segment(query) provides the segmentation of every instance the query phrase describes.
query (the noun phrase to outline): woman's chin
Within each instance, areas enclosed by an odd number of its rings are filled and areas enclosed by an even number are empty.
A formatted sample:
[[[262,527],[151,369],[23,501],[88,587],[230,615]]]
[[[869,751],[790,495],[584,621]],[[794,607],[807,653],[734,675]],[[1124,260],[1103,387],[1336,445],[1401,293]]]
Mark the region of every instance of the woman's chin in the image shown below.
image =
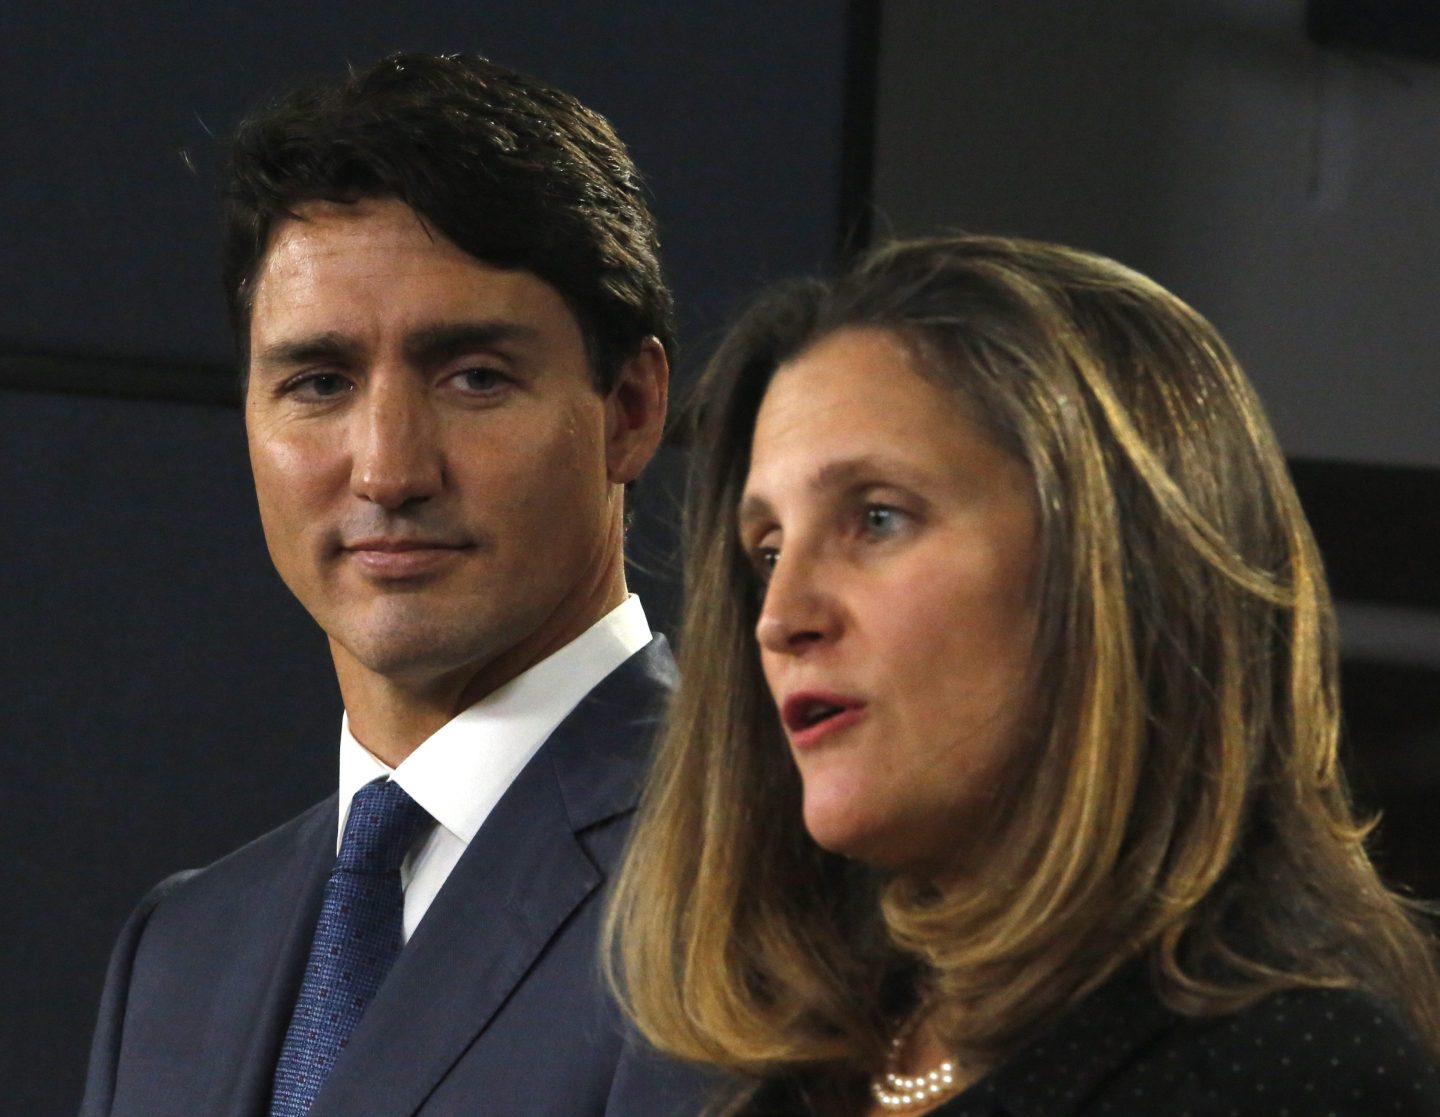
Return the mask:
[[[817,845],[829,852],[881,868],[899,868],[896,851],[889,848],[894,842],[894,836],[884,819],[857,807],[854,803],[814,796],[807,791],[804,806],[804,820],[807,831]]]
[[[812,839],[822,848],[832,853],[861,860],[869,860],[865,853],[875,845],[873,827],[865,821],[842,809],[837,809],[831,805],[812,805],[807,796],[804,816],[805,826]]]
[[[968,857],[962,853],[962,844],[952,835],[943,839],[939,826],[917,828],[911,818],[899,819],[857,808],[857,803],[811,794],[807,788],[804,804],[804,822],[810,837],[824,850],[889,872],[932,881],[939,886],[966,878]]]

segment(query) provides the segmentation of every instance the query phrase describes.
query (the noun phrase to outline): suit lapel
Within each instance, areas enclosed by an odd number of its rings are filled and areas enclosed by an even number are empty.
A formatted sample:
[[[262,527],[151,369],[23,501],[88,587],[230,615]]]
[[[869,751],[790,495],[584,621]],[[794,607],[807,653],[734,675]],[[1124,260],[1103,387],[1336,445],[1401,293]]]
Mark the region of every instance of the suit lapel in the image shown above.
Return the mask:
[[[567,717],[507,791],[457,864],[356,1030],[311,1110],[311,1117],[410,1117],[483,1031],[575,909],[603,883],[604,876],[579,841],[576,833],[634,807],[658,705],[673,666],[662,637],[657,639],[611,674]]]
[[[253,908],[232,938],[236,959],[226,972],[233,978],[221,992],[235,1030],[217,1046],[212,1087],[202,1112],[220,1117],[256,1117],[267,1112],[275,1064],[293,1006],[314,933],[324,886],[335,858],[336,809],[334,795],[304,817],[285,863],[278,870],[267,874]]]

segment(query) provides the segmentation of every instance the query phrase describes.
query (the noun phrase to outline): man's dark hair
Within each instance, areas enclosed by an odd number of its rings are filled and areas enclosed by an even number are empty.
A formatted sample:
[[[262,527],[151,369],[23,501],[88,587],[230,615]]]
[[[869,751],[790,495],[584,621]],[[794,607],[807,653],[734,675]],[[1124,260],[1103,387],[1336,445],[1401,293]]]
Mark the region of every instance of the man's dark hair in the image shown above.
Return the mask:
[[[411,207],[433,228],[471,256],[495,266],[529,271],[560,291],[581,326],[598,389],[607,392],[620,365],[651,335],[673,352],[673,302],[660,270],[656,226],[639,173],[608,121],[562,91],[479,57],[394,55],[355,72],[300,88],[244,120],[235,132],[224,184],[225,214],[223,277],[239,353],[246,359],[255,281],[275,226],[309,201],[353,202],[365,198],[396,198]]]

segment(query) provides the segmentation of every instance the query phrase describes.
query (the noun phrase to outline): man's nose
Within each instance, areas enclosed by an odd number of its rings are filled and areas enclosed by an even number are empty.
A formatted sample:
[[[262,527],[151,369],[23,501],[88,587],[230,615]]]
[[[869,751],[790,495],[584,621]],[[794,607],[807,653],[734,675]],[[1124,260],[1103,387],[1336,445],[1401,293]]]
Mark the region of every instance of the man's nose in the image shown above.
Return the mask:
[[[358,497],[391,510],[428,499],[440,491],[444,482],[444,462],[437,419],[423,384],[409,377],[377,375],[371,376],[356,414],[351,472],[351,491]]]
[[[782,654],[801,654],[834,641],[843,631],[843,611],[833,585],[827,585],[827,571],[817,557],[799,551],[781,553],[771,573],[756,628],[757,641],[764,650]]]

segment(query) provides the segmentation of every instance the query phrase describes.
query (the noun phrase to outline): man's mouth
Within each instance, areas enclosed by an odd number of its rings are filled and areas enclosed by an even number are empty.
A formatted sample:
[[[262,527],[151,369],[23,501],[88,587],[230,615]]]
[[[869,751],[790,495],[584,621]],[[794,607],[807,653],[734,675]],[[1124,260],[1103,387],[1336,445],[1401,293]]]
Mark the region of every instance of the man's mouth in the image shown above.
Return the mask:
[[[465,549],[467,545],[461,542],[448,540],[413,537],[372,537],[342,543],[342,550],[353,552],[400,553],[419,550],[454,550]]]
[[[471,548],[471,544],[449,540],[418,537],[395,537],[385,536],[359,539],[342,543],[341,553],[351,559],[372,578],[384,581],[406,581],[435,575]]]

